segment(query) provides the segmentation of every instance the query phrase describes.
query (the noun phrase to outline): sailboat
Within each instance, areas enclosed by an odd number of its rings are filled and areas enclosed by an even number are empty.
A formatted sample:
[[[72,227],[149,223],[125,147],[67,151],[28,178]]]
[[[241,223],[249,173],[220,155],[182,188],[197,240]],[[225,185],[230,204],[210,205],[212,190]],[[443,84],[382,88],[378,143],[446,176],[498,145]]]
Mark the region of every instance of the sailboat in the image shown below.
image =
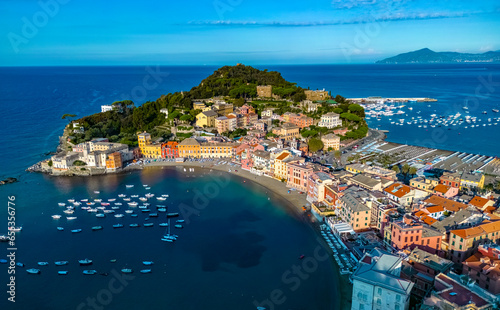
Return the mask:
[[[173,242],[177,239],[177,237],[170,234],[170,219],[168,219],[168,223],[166,231],[166,233],[161,240],[161,241],[170,242],[172,243]]]

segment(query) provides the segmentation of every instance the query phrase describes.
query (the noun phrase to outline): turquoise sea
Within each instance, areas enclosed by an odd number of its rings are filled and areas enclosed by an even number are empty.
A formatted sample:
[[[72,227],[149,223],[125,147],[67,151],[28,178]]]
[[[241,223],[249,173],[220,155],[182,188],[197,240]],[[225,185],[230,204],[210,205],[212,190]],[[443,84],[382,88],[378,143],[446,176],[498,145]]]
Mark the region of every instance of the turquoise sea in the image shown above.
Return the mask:
[[[188,90],[214,71],[217,67],[44,67],[0,68],[1,145],[0,178],[11,176],[20,178],[20,183],[0,187],[0,234],[6,233],[8,196],[14,196],[16,204],[16,224],[24,229],[16,235],[16,259],[32,269],[38,261],[48,261],[51,265],[41,267],[41,275],[28,275],[23,269],[16,269],[16,305],[7,302],[7,289],[0,292],[0,309],[100,309],[90,305],[95,298],[103,309],[256,309],[256,304],[273,299],[273,305],[261,304],[269,309],[337,309],[340,301],[337,269],[330,260],[320,260],[323,248],[307,221],[287,208],[286,202],[250,182],[245,183],[237,176],[220,176],[219,183],[209,176],[196,178],[172,169],[149,169],[128,174],[85,178],[57,178],[23,172],[28,166],[46,157],[46,153],[54,150],[66,121],[61,119],[62,114],[71,113],[83,116],[100,111],[100,105],[123,99],[133,99],[139,104],[173,91]],[[382,96],[387,97],[431,97],[439,100],[431,105],[414,103],[412,112],[424,116],[463,113],[462,106],[467,102],[471,116],[499,107],[500,66],[487,64],[465,64],[460,65],[381,65],[269,66],[256,66],[280,71],[286,79],[312,89],[325,88],[346,97]],[[145,195],[144,183],[151,186],[150,193],[170,195],[165,203],[173,213],[184,207],[184,212],[196,204],[200,215],[191,215],[185,228],[176,232],[181,238],[173,245],[159,241],[164,229],[157,226],[161,219],[147,219],[141,211],[136,219],[127,215],[120,220],[111,216],[101,219],[81,210],[75,212],[76,220],[52,220],[51,214],[63,214],[57,203],[72,198],[116,198],[119,193]],[[392,125],[388,119],[372,120],[370,126],[389,130],[389,141],[464,151],[496,156],[500,149],[494,137],[500,134],[499,126],[480,127],[472,130],[461,128],[447,131],[447,138],[438,143],[429,138],[433,132],[429,129]],[[76,261],[87,257],[95,260],[92,268],[109,275],[84,276]],[[68,276],[58,276],[54,261],[69,260]],[[113,273],[125,267],[134,268],[133,279],[118,278]],[[151,274],[138,274],[142,260],[154,260]],[[8,283],[7,265],[0,265],[0,282]],[[155,222],[155,227],[129,228],[128,223],[142,223]],[[204,190],[206,185],[210,198],[202,200],[195,189]],[[156,83],[154,87],[145,86],[144,81],[150,75]],[[7,255],[7,244],[0,244],[0,258]],[[127,225],[121,229],[113,229],[112,225],[120,221]],[[93,225],[103,225],[102,231],[90,231]],[[69,229],[83,228],[80,234],[71,234]],[[136,185],[130,191],[125,188],[126,184]],[[57,231],[56,226],[64,226],[66,231]],[[303,254],[310,260],[297,259]]]

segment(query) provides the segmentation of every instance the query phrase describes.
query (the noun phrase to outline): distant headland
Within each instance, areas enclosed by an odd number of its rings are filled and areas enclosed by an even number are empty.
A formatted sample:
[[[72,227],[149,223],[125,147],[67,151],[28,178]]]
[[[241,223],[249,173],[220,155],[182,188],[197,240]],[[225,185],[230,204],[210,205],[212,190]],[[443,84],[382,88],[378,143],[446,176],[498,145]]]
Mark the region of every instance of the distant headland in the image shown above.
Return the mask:
[[[479,54],[451,52],[436,52],[426,48],[415,51],[404,53],[375,62],[378,64],[401,64],[420,63],[422,64],[439,63],[500,63],[500,51],[491,51]]]

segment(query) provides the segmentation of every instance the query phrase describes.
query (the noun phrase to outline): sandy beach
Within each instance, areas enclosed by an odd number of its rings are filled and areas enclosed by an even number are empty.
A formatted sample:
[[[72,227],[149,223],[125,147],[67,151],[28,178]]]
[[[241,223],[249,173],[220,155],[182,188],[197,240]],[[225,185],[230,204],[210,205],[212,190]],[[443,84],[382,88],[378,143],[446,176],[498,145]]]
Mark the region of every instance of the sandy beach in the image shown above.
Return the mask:
[[[252,182],[259,184],[275,194],[283,198],[288,204],[291,210],[298,215],[304,215],[302,207],[308,205],[306,198],[306,193],[300,194],[299,191],[293,190],[289,192],[289,188],[286,187],[286,183],[281,182],[272,178],[253,174],[248,171],[242,169],[238,166],[222,165],[216,165],[215,162],[205,162],[201,163],[196,161],[191,162],[178,163],[174,162],[152,162],[144,165],[130,166],[124,170],[146,169],[163,167],[176,168],[196,168],[195,172],[186,172],[189,173],[196,173],[196,170],[203,169],[207,173],[211,170],[223,172],[238,176]],[[343,296],[341,303],[341,309],[351,309],[352,285],[348,279],[348,275],[342,275],[338,273],[339,286],[340,296]],[[311,219],[307,221],[318,235],[318,239],[322,239],[319,228],[319,223]],[[333,259],[331,263],[336,264]],[[324,247],[327,247],[325,242]]]

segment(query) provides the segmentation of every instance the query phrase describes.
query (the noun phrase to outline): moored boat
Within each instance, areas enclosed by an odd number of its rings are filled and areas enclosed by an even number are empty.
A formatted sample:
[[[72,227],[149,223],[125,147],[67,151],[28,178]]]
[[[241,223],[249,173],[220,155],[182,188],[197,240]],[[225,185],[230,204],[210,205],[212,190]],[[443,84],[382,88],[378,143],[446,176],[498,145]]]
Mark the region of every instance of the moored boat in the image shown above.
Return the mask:
[[[94,231],[98,230],[102,230],[104,228],[101,226],[93,226],[92,229]]]
[[[37,264],[40,266],[46,266],[50,264],[47,262],[38,262]]]
[[[86,258],[82,260],[78,260],[79,264],[82,266],[90,265],[92,264],[92,260]]]
[[[115,224],[114,223],[113,228],[121,228],[125,226],[122,224]]]
[[[142,225],[145,227],[151,227],[155,224],[153,223],[146,223]]]
[[[159,226],[162,227],[167,227],[168,225],[168,223],[160,223]]]
[[[141,225],[134,223],[132,224],[130,224],[129,227],[134,228],[138,227]]]
[[[144,269],[139,271],[141,272],[139,273],[148,274],[146,273],[150,273],[153,271],[150,269]]]
[[[132,188],[135,186],[133,185],[126,185],[126,188]]]
[[[83,230],[81,229],[74,229],[70,231],[73,233],[79,233]]]
[[[67,265],[68,263],[68,261],[57,261],[56,260],[55,265],[60,266]]]
[[[52,215],[53,220],[54,219],[58,219],[61,218],[61,215]]]
[[[29,268],[31,269],[27,269],[26,272],[30,274],[40,274],[40,270],[35,268]]]
[[[124,268],[120,270],[122,271],[121,272],[126,274],[133,273],[133,270],[129,268]]]
[[[182,225],[178,224],[177,224],[173,226],[176,228],[181,229],[184,227]]]
[[[62,227],[57,227],[57,230],[62,231],[65,229]]]
[[[68,271],[58,271],[58,274],[61,275],[67,275],[68,273]]]
[[[153,261],[143,261],[143,263],[142,261],[143,265],[150,266],[148,265],[153,265],[154,264]]]
[[[88,275],[93,275],[97,274],[97,271],[95,270],[83,270],[83,274]]]
[[[179,215],[179,213],[167,213],[167,217],[178,217]]]

